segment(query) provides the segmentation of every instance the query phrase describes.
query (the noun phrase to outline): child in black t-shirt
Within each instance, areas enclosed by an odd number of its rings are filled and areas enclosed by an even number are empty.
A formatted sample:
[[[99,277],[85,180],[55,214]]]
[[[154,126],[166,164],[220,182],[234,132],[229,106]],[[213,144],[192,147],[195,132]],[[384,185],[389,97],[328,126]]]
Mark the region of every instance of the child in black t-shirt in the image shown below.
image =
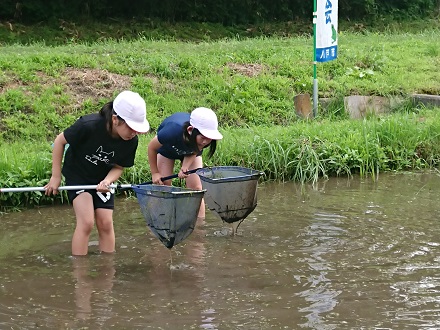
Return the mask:
[[[82,116],[71,126],[57,136],[54,142],[52,157],[52,175],[49,182],[45,187],[45,195],[57,194],[61,181],[61,174],[65,177],[66,185],[97,185],[96,190],[68,190],[68,197],[73,206],[76,217],[76,226],[72,241],[72,255],[86,255],[88,251],[88,242],[95,220],[99,236],[99,248],[101,252],[113,253],[115,249],[115,237],[113,223],[114,196],[108,187],[121,176],[124,167],[130,167],[134,165],[134,160],[138,142],[137,134],[149,132],[149,124],[146,118],[146,105],[144,99],[137,93],[129,91],[123,91],[111,102],[104,105],[99,113]],[[62,162],[65,145],[69,145]]]

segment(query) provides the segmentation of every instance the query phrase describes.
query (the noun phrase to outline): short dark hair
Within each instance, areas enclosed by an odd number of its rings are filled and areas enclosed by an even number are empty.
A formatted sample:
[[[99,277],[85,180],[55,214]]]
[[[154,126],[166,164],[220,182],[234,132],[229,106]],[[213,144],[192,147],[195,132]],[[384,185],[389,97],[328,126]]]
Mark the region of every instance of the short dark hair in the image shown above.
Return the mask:
[[[188,129],[189,128],[190,124],[189,120],[183,124],[183,134],[185,142],[188,145],[196,152],[198,153],[199,152],[197,144],[196,139],[198,135],[202,135],[198,129],[193,127],[191,134],[189,134]],[[206,146],[205,147],[205,148],[209,146],[208,158],[211,158],[214,154],[216,150],[217,142],[216,140],[211,140],[210,144]]]
[[[100,109],[99,114],[103,117],[105,118],[106,123],[107,131],[111,134],[113,128],[113,124],[112,115],[116,115],[119,121],[125,122],[125,120],[123,119],[114,111],[113,106],[113,101],[107,103]]]

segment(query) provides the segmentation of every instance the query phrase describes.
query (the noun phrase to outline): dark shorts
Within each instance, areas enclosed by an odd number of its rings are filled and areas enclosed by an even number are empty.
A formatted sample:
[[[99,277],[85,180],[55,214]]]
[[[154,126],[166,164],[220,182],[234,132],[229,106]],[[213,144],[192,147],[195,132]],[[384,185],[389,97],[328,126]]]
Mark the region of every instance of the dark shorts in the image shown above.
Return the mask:
[[[95,190],[96,189],[91,189],[89,190],[68,190],[67,192],[68,198],[70,203],[73,203],[73,201],[79,194],[84,193],[88,193],[92,195],[94,208],[95,209],[101,208],[106,209],[114,209],[114,194],[110,193],[101,193]]]

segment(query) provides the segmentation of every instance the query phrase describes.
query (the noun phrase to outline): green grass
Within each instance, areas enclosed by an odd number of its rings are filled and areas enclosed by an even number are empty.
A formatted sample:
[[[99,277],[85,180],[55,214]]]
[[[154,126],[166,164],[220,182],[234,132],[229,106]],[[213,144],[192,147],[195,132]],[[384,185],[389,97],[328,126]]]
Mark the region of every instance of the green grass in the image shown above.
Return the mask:
[[[2,47],[0,55],[0,65],[3,69],[0,78],[2,89],[0,96],[1,140],[12,141],[16,139],[51,140],[60,131],[72,123],[79,115],[95,111],[122,89],[130,88],[139,92],[147,100],[149,118],[154,129],[164,117],[176,111],[187,111],[203,104],[215,110],[223,127],[244,127],[248,125],[288,125],[298,120],[292,113],[293,97],[300,93],[312,93],[312,41],[310,37],[287,38],[236,39],[197,43],[169,41],[154,41],[143,38],[127,42],[113,41],[88,45],[68,45],[52,47],[36,44],[28,46],[16,45]],[[406,96],[412,93],[440,94],[440,72],[433,68],[440,67],[440,40],[437,31],[410,34],[344,33],[340,35],[338,60],[318,65],[319,97],[345,96],[354,94],[387,96],[394,95]],[[96,80],[87,80],[83,78],[87,73]]]
[[[312,37],[307,34],[283,36],[275,33],[254,38],[231,37],[192,41],[181,41],[171,38],[156,39],[143,35],[127,40],[107,38],[92,42],[72,42],[49,45],[41,41],[29,44],[5,43],[0,54],[0,187],[42,185],[50,178],[50,145],[57,134],[70,125],[81,115],[98,111],[102,105],[123,89],[131,89],[140,93],[147,101],[147,115],[152,127],[152,133],[141,138],[135,167],[126,170],[121,182],[138,183],[150,180],[146,154],[146,145],[162,120],[176,111],[189,111],[198,106],[207,106],[216,111],[224,137],[213,160],[207,160],[207,165],[236,165],[250,167],[264,171],[268,180],[316,181],[321,176],[362,174],[376,176],[379,171],[427,168],[438,165],[440,154],[438,136],[440,121],[437,109],[416,108],[409,101],[409,95],[416,93],[440,94],[440,43],[438,25],[426,25],[416,30],[390,26],[386,29],[344,29],[339,36],[339,55],[337,60],[318,65],[319,96],[332,98],[332,103],[325,109],[320,109],[317,119],[306,121],[296,117],[293,98],[300,93],[312,93],[313,53]],[[351,94],[397,96],[407,99],[391,114],[379,117],[371,116],[363,120],[349,120],[343,108],[343,97]],[[55,202],[42,195],[27,193],[0,195],[0,203],[15,207]]]

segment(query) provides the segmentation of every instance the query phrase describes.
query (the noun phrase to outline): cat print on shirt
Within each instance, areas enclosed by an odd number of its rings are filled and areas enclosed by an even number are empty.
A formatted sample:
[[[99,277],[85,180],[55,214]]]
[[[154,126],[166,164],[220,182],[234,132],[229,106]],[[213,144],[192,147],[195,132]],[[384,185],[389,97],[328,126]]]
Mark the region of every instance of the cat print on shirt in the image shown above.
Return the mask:
[[[108,152],[106,152],[104,151],[102,146],[100,146],[96,151],[96,153],[91,155],[86,155],[85,158],[90,162],[96,165],[98,165],[98,162],[103,162],[107,164],[110,162],[110,158],[114,157],[114,151]]]

